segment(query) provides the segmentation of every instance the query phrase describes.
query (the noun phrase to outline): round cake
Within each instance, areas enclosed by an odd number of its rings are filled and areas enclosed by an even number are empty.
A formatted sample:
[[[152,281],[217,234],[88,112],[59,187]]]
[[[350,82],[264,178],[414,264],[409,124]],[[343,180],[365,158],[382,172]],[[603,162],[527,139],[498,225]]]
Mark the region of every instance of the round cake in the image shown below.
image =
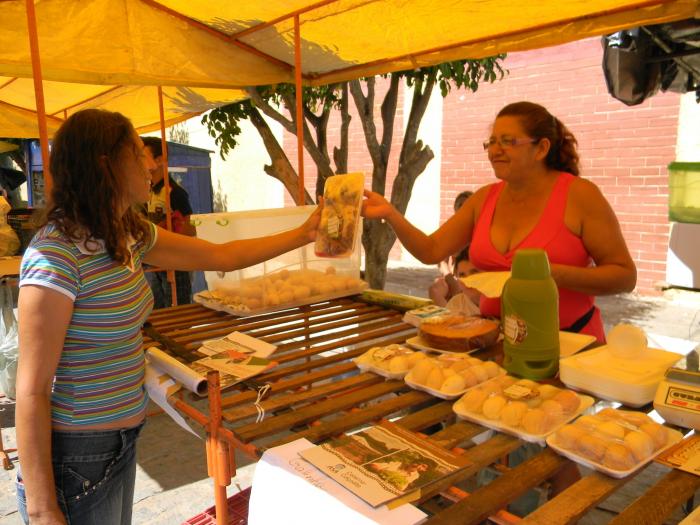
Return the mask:
[[[468,351],[492,345],[497,341],[499,333],[499,323],[495,321],[476,316],[466,316],[456,314],[436,317],[426,320],[420,325],[420,336],[427,345],[439,349],[451,351]]]

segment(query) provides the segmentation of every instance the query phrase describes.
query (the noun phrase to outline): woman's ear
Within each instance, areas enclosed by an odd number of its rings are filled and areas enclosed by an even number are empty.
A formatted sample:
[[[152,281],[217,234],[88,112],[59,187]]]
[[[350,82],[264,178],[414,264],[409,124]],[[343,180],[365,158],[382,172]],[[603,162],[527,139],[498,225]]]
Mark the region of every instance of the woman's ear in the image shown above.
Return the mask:
[[[541,138],[538,142],[535,156],[536,160],[545,160],[551,148],[551,141],[547,138]]]

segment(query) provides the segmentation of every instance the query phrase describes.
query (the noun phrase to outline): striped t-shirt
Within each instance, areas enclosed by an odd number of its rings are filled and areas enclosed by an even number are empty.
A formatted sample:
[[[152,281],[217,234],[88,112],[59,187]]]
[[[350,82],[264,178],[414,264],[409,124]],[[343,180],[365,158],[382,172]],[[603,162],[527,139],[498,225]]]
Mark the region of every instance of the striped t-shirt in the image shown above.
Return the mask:
[[[38,231],[26,251],[22,261],[19,286],[34,285],[50,288],[74,300],[73,311],[55,376],[51,401],[53,422],[64,425],[91,425],[120,420],[139,414],[147,403],[144,386],[144,358],[141,329],[153,307],[153,297],[140,264],[144,255],[155,244],[156,230],[152,224],[151,244],[137,243],[132,246],[132,264],[128,267],[114,261],[101,244],[96,247],[89,243],[71,241],[50,223]]]

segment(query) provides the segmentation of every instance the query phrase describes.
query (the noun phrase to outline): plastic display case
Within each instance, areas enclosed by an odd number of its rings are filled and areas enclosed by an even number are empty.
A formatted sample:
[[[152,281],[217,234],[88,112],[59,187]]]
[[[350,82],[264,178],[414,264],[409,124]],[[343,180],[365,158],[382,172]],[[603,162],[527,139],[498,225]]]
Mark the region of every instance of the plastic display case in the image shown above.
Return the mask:
[[[362,292],[368,286],[360,278],[360,235],[357,235],[351,256],[343,258],[323,258],[315,255],[312,243],[259,264],[231,272],[204,272],[208,290],[195,294],[194,300],[208,307],[241,316],[254,315],[355,294]],[[315,206],[299,207],[193,215],[192,221],[196,228],[198,237],[216,243],[266,236],[292,229],[302,224],[316,208]]]

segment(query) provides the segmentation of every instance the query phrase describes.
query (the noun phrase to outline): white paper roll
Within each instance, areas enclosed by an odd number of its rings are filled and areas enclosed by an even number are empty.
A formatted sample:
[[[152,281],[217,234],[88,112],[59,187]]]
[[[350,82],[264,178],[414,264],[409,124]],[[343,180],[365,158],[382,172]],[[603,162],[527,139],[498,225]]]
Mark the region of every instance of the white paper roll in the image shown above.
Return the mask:
[[[180,383],[187,389],[201,396],[205,395],[207,391],[207,379],[191,369],[186,365],[178,361],[161,350],[155,347],[151,347],[146,350],[146,355],[152,365],[167,374]]]

